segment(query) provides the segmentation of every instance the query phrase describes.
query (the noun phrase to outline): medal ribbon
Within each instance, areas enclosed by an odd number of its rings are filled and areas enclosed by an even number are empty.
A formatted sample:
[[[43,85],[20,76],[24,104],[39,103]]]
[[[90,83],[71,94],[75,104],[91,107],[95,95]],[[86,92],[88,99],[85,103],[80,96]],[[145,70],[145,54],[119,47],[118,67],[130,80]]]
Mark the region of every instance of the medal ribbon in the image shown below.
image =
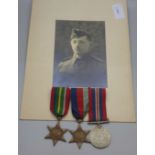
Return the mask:
[[[84,117],[88,109],[88,88],[72,88],[71,91],[71,101],[72,113],[74,117],[78,120],[83,120]]]
[[[106,89],[104,88],[89,88],[89,121],[107,121],[106,103]]]
[[[67,113],[69,108],[70,96],[70,90],[69,88],[59,87],[52,87],[51,94],[50,107],[50,111],[57,117],[64,117]]]

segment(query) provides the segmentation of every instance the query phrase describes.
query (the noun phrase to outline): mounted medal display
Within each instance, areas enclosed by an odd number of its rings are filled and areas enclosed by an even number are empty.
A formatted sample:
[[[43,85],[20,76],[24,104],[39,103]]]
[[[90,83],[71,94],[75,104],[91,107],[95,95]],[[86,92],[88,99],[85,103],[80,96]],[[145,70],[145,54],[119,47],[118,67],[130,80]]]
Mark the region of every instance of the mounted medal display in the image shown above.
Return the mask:
[[[28,44],[27,58],[21,110],[20,118],[28,120],[51,120],[56,121],[56,125],[51,127],[47,126],[48,134],[41,136],[52,141],[54,146],[61,141],[66,145],[74,146],[76,144],[79,149],[87,145],[100,149],[112,146],[112,137],[109,131],[102,125],[112,122],[135,122],[134,102],[133,97],[131,70],[131,61],[128,31],[127,24],[128,24],[127,5],[126,0],[120,0],[118,6],[114,0],[97,1],[93,0],[88,5],[88,1],[84,0],[72,1],[74,0],[33,0],[31,17]],[[65,130],[61,126],[61,121],[68,121],[69,124]],[[72,129],[70,125],[76,122],[78,127]],[[64,136],[66,133],[70,135],[70,139]],[[86,122],[86,128],[83,127],[83,122]]]

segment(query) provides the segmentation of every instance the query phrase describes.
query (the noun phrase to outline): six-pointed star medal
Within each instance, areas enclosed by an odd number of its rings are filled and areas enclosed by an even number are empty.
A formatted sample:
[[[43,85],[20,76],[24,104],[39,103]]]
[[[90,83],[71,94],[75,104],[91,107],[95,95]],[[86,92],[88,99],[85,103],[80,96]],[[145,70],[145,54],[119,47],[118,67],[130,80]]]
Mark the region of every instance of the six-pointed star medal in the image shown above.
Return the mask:
[[[68,142],[71,143],[77,143],[78,148],[80,149],[83,143],[90,143],[86,140],[88,133],[91,131],[85,131],[81,128],[80,124],[77,129],[74,131],[70,131],[72,130],[68,131],[72,134],[73,138]]]
[[[48,126],[47,129],[48,127],[49,133],[45,138],[46,139],[51,139],[53,142],[54,147],[58,141],[61,141],[66,142],[66,141],[63,136],[65,132],[66,134],[67,130],[66,129],[62,129],[60,126],[59,121],[54,128],[53,126],[53,128]]]

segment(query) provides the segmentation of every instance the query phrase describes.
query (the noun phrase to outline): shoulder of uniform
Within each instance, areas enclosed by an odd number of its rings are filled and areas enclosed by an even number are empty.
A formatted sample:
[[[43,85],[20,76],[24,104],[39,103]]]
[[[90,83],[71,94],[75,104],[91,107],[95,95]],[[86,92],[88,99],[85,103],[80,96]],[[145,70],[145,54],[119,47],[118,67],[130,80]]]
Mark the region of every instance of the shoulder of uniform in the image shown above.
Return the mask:
[[[66,63],[71,60],[71,57],[66,57],[68,58],[64,58],[59,64],[60,67],[61,65]]]
[[[67,57],[63,59],[62,62],[64,62],[69,60],[73,57]]]
[[[70,64],[71,58],[72,57],[69,57],[64,59],[57,65],[60,67],[62,67]]]
[[[105,61],[98,56],[92,55],[91,54],[91,58],[96,61],[102,63]]]

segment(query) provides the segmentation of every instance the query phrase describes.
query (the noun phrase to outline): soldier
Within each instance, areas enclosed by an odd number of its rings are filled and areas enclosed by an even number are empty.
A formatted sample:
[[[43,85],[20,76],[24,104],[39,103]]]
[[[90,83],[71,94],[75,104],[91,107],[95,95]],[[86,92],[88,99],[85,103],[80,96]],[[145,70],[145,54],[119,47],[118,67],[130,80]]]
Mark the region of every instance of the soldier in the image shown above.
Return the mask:
[[[67,60],[60,62],[58,66],[58,70],[59,74],[57,80],[58,85],[65,86],[73,86],[75,87],[80,86],[82,87],[87,86],[85,87],[92,86],[103,86],[103,82],[105,77],[104,68],[104,64],[103,60],[98,57],[94,56],[92,52],[91,51],[92,39],[90,35],[86,32],[82,30],[77,29],[73,29],[71,35],[71,41],[70,41],[73,52],[73,53],[72,57]]]

